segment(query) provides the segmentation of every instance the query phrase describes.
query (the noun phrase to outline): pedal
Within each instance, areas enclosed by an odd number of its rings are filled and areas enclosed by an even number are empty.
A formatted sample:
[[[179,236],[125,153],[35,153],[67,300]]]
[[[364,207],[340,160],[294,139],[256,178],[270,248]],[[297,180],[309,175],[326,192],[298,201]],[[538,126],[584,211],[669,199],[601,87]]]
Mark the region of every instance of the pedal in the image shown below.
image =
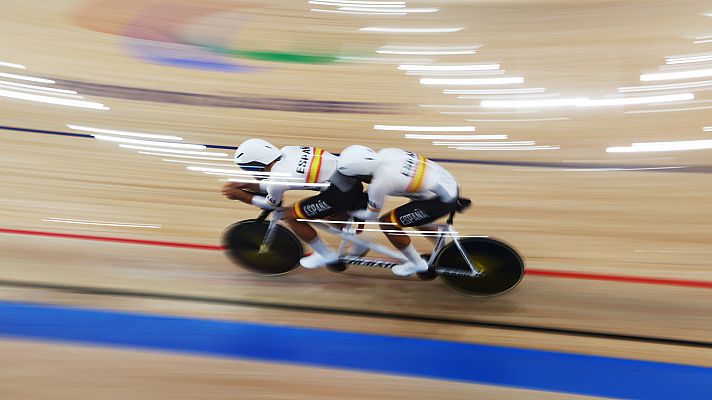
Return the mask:
[[[434,280],[438,275],[434,268],[430,268],[426,271],[422,272],[417,272],[416,275],[419,279],[426,281]]]

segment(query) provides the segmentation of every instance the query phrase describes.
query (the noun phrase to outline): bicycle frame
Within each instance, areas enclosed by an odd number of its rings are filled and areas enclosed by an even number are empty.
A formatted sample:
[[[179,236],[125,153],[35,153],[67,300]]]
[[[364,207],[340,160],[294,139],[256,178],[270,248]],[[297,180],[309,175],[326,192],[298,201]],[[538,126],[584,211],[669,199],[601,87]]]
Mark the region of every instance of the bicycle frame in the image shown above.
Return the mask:
[[[347,225],[339,229],[326,222],[310,221],[310,225],[320,230],[339,236],[341,239],[338,250],[340,261],[349,264],[385,268],[390,268],[408,261],[401,253],[393,249],[368,240],[362,239],[356,235],[357,225],[360,224],[351,218],[347,221],[341,222]],[[435,272],[456,275],[481,276],[483,272],[476,262],[469,257],[460,244],[459,233],[454,229],[452,221],[452,213],[446,224],[432,224],[422,225],[430,230],[420,231],[420,233],[438,231],[433,235],[425,235],[436,238],[434,248],[427,262],[428,267],[432,269],[437,255],[447,243],[447,237],[451,238],[472,273],[464,275],[462,270],[450,268],[437,268]],[[381,259],[369,258],[346,255],[347,245],[360,245],[397,260],[397,263]],[[267,252],[274,238],[275,227],[282,218],[284,209],[276,209],[274,213],[259,251],[260,254]],[[265,219],[271,211],[264,211],[257,219]],[[378,222],[374,226],[381,226]]]

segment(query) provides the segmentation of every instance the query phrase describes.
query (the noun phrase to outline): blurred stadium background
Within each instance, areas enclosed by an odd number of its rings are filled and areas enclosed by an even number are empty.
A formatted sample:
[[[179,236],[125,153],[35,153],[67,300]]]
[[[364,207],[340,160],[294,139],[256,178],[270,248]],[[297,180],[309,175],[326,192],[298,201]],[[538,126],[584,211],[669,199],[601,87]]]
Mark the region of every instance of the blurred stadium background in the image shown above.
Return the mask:
[[[710,174],[712,170],[712,6],[708,1],[432,0],[273,0],[265,1],[211,0],[4,0],[0,28],[0,349],[0,398],[14,399],[440,398],[708,398],[712,380],[712,224]],[[342,274],[299,270],[280,278],[259,278],[230,263],[221,250],[220,233],[233,222],[258,215],[256,209],[224,199],[219,193],[235,147],[249,137],[260,137],[279,145],[312,145],[337,153],[349,144],[407,148],[438,161],[454,174],[475,205],[456,222],[462,233],[498,236],[515,246],[526,258],[528,273],[520,287],[501,297],[474,299],[450,292],[442,285],[353,269]],[[151,138],[206,146],[192,155],[130,141]],[[289,193],[290,202],[307,193]]]

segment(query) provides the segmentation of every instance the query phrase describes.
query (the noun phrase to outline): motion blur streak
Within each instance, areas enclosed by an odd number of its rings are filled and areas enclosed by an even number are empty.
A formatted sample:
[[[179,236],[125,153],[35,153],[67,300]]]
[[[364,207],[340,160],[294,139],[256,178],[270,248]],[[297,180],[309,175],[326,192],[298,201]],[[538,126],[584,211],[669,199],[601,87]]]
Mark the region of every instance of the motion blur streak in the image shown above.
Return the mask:
[[[36,95],[5,90],[0,89],[0,97],[4,97],[16,99],[64,106],[102,110],[109,110],[109,108],[100,103],[85,101],[65,99],[40,95]]]

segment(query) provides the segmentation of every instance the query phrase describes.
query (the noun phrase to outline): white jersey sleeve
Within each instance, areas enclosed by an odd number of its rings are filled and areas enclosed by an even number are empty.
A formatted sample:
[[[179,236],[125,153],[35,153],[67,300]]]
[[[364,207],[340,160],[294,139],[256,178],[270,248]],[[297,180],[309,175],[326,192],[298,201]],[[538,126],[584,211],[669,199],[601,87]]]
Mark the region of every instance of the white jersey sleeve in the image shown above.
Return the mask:
[[[375,175],[372,181],[369,185],[367,190],[368,198],[368,209],[371,211],[378,211],[382,209],[387,195],[391,194],[392,190],[391,182],[387,178],[382,176],[380,178]]]

